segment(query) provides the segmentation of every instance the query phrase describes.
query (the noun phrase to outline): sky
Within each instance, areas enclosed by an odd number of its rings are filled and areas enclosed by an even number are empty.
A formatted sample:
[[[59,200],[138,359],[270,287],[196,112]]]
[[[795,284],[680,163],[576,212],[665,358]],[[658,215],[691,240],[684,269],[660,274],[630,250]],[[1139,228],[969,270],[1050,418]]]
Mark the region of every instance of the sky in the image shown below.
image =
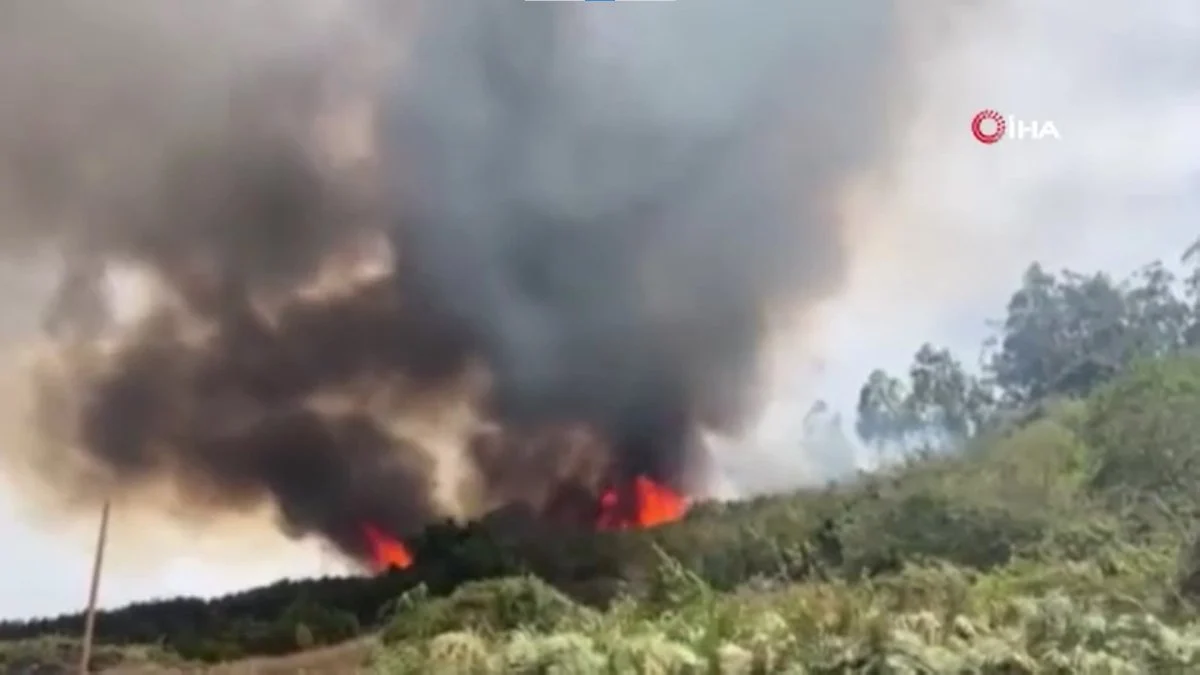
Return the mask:
[[[1121,275],[1158,258],[1172,263],[1200,233],[1200,53],[1200,4],[1192,0],[1094,0],[1001,0],[944,29],[948,50],[922,67],[915,119],[905,131],[896,163],[852,195],[845,210],[854,230],[850,280],[817,320],[816,343],[793,348],[781,339],[771,373],[772,399],[758,428],[721,456],[734,482],[749,481],[756,488],[778,488],[827,478],[830,471],[797,441],[800,419],[817,396],[848,412],[867,373],[876,366],[901,371],[922,341],[945,344],[972,362],[986,333],[986,320],[998,317],[1025,268],[1035,259],[1053,269],[1107,270]],[[118,509],[113,515],[114,541],[101,592],[101,605],[111,607],[149,598],[226,593],[287,576],[306,576],[337,568],[315,542],[292,542],[254,526],[255,516],[222,524],[220,540],[144,519],[133,521]],[[42,521],[16,500],[0,475],[0,618],[20,618],[78,611],[86,597],[97,522]],[[987,107],[1025,121],[1053,122],[1061,138],[1005,140],[990,146],[978,143],[968,130],[972,116]],[[162,528],[164,550],[178,552],[150,561],[120,551],[120,532]],[[0,269],[5,296],[36,294],[42,285],[19,270]],[[21,332],[14,315],[0,330],[0,337]],[[15,402],[0,413],[12,415],[21,409]]]

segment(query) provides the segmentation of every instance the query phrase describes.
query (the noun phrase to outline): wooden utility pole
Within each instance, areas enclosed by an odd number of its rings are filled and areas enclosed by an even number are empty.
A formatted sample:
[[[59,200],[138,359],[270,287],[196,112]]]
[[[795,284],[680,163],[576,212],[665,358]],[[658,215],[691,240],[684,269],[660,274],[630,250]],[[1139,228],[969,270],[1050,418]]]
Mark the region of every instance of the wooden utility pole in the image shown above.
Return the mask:
[[[95,622],[95,615],[107,536],[111,506],[111,502],[107,500],[103,504],[92,573],[88,602],[86,611],[84,632],[82,640],[79,670],[80,675],[88,675],[90,664]]]
[[[64,277],[52,302],[43,327],[47,334],[61,342],[70,356],[74,367],[94,368],[95,356],[88,348],[94,348],[95,342],[112,323],[109,299],[106,284],[106,267],[104,259],[88,253],[86,247],[72,247],[64,252]],[[103,504],[86,611],[79,666],[79,675],[89,675],[95,623],[95,615],[112,503],[106,498]],[[82,356],[84,360],[80,363],[76,361]]]

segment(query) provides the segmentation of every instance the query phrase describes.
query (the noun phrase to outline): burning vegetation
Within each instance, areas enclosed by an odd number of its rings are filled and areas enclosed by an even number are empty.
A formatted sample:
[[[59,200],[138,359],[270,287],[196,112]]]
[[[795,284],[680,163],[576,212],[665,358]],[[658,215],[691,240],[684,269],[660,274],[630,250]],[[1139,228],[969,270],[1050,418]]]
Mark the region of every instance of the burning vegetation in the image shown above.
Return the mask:
[[[643,476],[638,476],[630,483],[620,488],[610,487],[600,494],[596,507],[597,515],[593,525],[597,530],[615,530],[649,528],[667,524],[679,520],[686,514],[688,506],[687,499],[669,488]],[[392,568],[403,569],[410,567],[415,561],[414,556],[403,542],[370,523],[363,523],[362,532],[368,547],[368,561],[373,569],[381,572]]]
[[[628,485],[610,488],[603,492],[600,498],[600,514],[596,522],[597,527],[601,529],[619,529],[652,527],[672,522],[681,518],[686,513],[686,500],[669,488],[643,476],[638,476]]]
[[[645,67],[636,73],[592,68],[611,46],[610,15],[512,1],[429,3],[404,58],[394,53],[396,26],[368,0],[340,2],[341,23],[288,0],[214,0],[175,10],[157,0],[127,0],[118,13],[77,0],[48,0],[0,9],[0,231],[6,254],[54,248],[67,254],[67,277],[50,322],[60,348],[38,382],[41,438],[32,462],[51,489],[75,506],[114,496],[128,504],[157,507],[167,485],[177,508],[206,513],[272,504],[289,535],[322,537],[376,569],[413,564],[405,540],[433,521],[476,517],[518,503],[547,520],[603,530],[656,526],[680,518],[703,489],[707,460],[701,430],[736,431],[750,410],[768,315],[802,311],[835,289],[842,269],[842,240],[829,194],[879,151],[876,119],[849,121],[847,110],[882,110],[868,99],[882,87],[891,5],[821,14],[855,41],[821,41],[823,54],[796,59],[799,3],[767,1],[753,14],[719,2],[677,3],[678,24],[703,32],[676,42],[694,79],[680,90],[657,45],[667,25],[624,15],[624,57]],[[109,276],[135,273],[148,297],[140,313],[117,320],[103,306]],[[803,160],[784,156],[762,122],[779,112],[806,134]],[[781,81],[826,83],[796,108]],[[830,120],[865,131],[847,136],[815,128]],[[598,97],[624,101],[621,106],[593,106]]]
[[[363,526],[363,533],[368,543],[370,552],[370,561],[376,571],[385,571],[392,568],[403,569],[410,567],[414,561],[412,555],[404,543],[387,534],[372,524],[366,522]]]

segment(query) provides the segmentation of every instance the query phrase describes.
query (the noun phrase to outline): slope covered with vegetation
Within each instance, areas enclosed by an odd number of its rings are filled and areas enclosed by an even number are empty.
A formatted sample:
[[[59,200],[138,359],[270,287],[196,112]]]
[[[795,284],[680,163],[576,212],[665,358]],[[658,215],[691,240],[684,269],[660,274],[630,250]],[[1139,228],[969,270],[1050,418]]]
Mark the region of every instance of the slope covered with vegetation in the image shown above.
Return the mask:
[[[210,661],[294,651],[370,634],[375,644],[362,668],[377,672],[514,673],[1200,672],[1200,556],[1191,542],[1200,502],[1200,416],[1200,276],[1177,281],[1160,265],[1151,265],[1127,280],[1030,268],[975,373],[947,350],[923,345],[904,378],[874,372],[863,387],[855,430],[865,444],[899,460],[878,471],[831,486],[745,502],[699,505],[684,521],[645,532],[546,533],[520,513],[500,513],[482,524],[434,526],[413,543],[419,565],[378,578],[290,583],[212,601],[182,600],[131,607],[99,616],[98,637],[107,645],[155,644],[178,659]],[[1,625],[0,665],[38,636],[79,634],[78,616]]]

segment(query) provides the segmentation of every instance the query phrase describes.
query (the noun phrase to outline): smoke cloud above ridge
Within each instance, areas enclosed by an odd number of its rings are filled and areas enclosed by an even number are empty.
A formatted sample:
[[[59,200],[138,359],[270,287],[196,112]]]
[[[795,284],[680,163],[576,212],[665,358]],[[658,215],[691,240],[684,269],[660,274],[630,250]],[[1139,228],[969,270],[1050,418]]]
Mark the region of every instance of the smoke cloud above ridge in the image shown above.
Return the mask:
[[[781,1],[745,13],[703,1],[636,12],[594,12],[567,7],[544,13],[498,4],[488,13],[463,5],[437,7],[448,35],[431,32],[414,59],[432,66],[418,71],[385,124],[398,150],[385,154],[421,166],[418,176],[393,188],[402,212],[412,214],[397,231],[407,286],[425,289],[479,340],[497,374],[502,404],[538,417],[550,408],[636,434],[640,415],[660,418],[700,411],[706,423],[723,424],[741,417],[737,404],[755,360],[768,310],[822,296],[837,286],[844,256],[834,207],[841,181],[877,159],[882,146],[886,56],[896,21],[887,2],[807,10]],[[761,133],[790,111],[798,139]],[[661,457],[633,438],[617,445],[632,452],[629,463]],[[810,12],[841,35],[812,30]]]
[[[78,0],[38,0],[0,8],[0,241],[6,254],[60,249],[69,267],[52,316],[79,333],[40,380],[43,442],[5,458],[32,464],[69,499],[86,502],[106,488],[135,502],[148,487],[168,483],[197,511],[276,504],[286,532],[323,535],[351,554],[361,551],[360,523],[374,522],[403,535],[455,509],[439,501],[440,464],[466,464],[460,479],[478,493],[467,512],[553,490],[557,482],[643,475],[682,486],[704,461],[697,428],[735,429],[752,407],[760,348],[775,313],[801,313],[839,288],[847,257],[838,199],[847,182],[888,162],[890,121],[904,77],[903,20],[890,0],[820,4],[759,0],[752,11],[718,0],[600,8],[508,2],[427,3],[416,22],[411,51],[399,65],[390,52],[398,39],[366,2],[330,5],[262,0],[213,0],[187,7],[135,0],[102,11]],[[156,288],[155,305],[133,324],[102,330],[100,283],[105,265],[139,268]],[[377,122],[366,159],[349,166],[334,159],[321,125],[365,97]],[[532,442],[564,426],[584,426],[597,443]],[[566,459],[579,451],[601,466],[573,476]],[[475,403],[475,415],[446,417],[463,397]],[[491,466],[530,466],[517,481]],[[340,278],[334,291],[313,282],[324,271]]]

